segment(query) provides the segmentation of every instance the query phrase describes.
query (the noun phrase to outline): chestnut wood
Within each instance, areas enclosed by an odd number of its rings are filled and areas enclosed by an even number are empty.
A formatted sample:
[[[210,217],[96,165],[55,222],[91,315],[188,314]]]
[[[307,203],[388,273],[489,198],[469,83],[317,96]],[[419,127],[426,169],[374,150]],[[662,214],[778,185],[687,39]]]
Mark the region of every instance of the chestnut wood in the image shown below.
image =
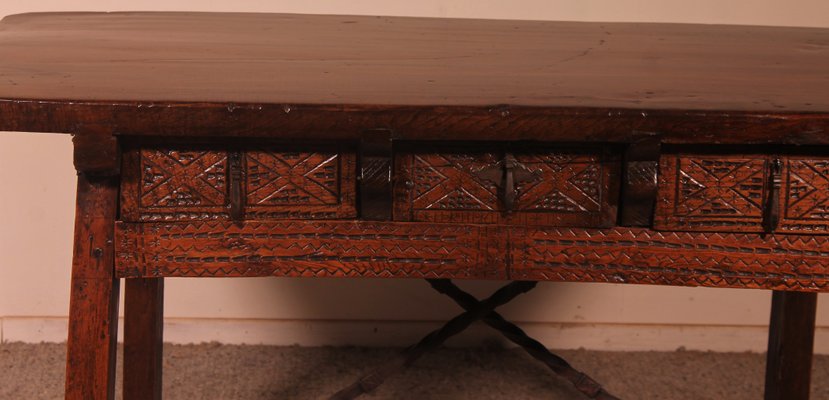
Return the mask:
[[[507,279],[645,283],[806,291],[829,291],[829,152],[818,145],[829,145],[829,29],[704,25],[501,21],[269,14],[143,13],[50,13],[9,16],[0,23],[0,130],[74,133],[76,170],[80,171],[67,378],[67,399],[111,399],[118,277],[128,277],[127,356],[132,359],[125,394],[140,398],[159,397],[162,276],[325,276]],[[769,396],[802,393],[807,359],[804,345],[789,354],[790,343],[807,334],[809,317],[808,296],[775,295],[773,343],[783,343],[770,359]],[[451,197],[460,187],[488,210],[476,209],[468,197]],[[735,152],[712,151],[717,144],[734,144]]]
[[[826,234],[829,230],[829,156],[753,154],[749,152],[740,154],[666,154],[661,157],[658,201],[654,225],[656,229],[663,230],[729,232],[779,232],[809,234]]]
[[[283,138],[359,138],[369,129],[391,129],[397,139],[590,141],[627,142],[637,138],[657,137],[673,143],[829,143],[829,77],[824,73],[829,62],[829,29],[701,25],[464,20],[419,18],[200,13],[51,13],[8,16],[0,24],[0,130],[75,132],[79,125],[104,122],[121,135],[272,136]]]
[[[409,221],[476,223],[494,223],[524,225],[607,227],[616,225],[619,188],[620,161],[617,155],[602,147],[575,148],[561,145],[524,145],[420,144],[396,151],[394,220]]]
[[[118,318],[119,281],[114,273],[114,262],[113,231],[117,210],[118,185],[116,179],[91,177],[81,173],[78,178],[77,203],[75,230],[76,241],[73,254],[71,291],[67,348],[66,400],[114,399],[116,345]]]
[[[829,115],[822,113],[668,110],[649,110],[612,108],[536,107],[506,105],[486,106],[422,106],[265,104],[137,102],[99,102],[65,103],[52,101],[0,100],[0,129],[12,131],[45,132],[72,132],[80,123],[104,121],[120,136],[163,136],[171,138],[228,137],[248,137],[316,140],[329,139],[358,140],[373,129],[392,129],[397,140],[446,140],[602,142],[631,142],[650,138],[666,143],[701,144],[721,143],[734,144],[794,144],[798,145],[829,144]]]
[[[125,280],[125,300],[123,384],[124,400],[162,400],[163,331],[164,278],[135,278]]]
[[[516,241],[511,247],[511,278],[525,280],[576,281],[722,287],[757,288],[792,291],[829,291],[829,262],[829,236],[703,232],[664,232],[638,228],[587,229],[543,228],[515,228],[509,235]]]
[[[125,152],[121,199],[122,220],[135,221],[228,220],[237,209],[236,221],[244,218],[258,220],[281,219],[343,219],[356,217],[356,154],[347,146],[323,146],[317,145],[297,146],[287,144],[273,148],[269,146],[227,150],[217,150],[213,147],[196,146],[132,149]]]
[[[74,159],[74,164],[77,171],[99,176],[116,176],[120,173],[121,161],[121,153],[118,141],[110,128],[104,125],[96,125],[92,126],[85,126],[80,129],[79,133],[73,136]]]
[[[752,288],[800,291],[827,291],[829,285],[829,236],[696,232],[662,232],[640,228],[591,229],[460,224],[301,221],[269,222],[247,221],[240,225],[226,222],[162,223],[118,223],[116,227],[117,262],[115,271],[123,277],[208,276],[396,277],[482,279],[510,279],[556,281],[582,281]]]
[[[764,212],[767,205],[769,182],[769,156],[762,154],[668,154],[662,156],[660,163],[660,176],[658,202],[654,224],[655,228],[661,230],[700,231],[761,232]]]
[[[203,277],[258,276],[344,277],[400,277],[506,279],[503,231],[496,227],[461,225],[397,223],[358,221],[246,221],[240,224],[228,222],[211,221],[183,223],[117,223],[118,275],[122,277],[165,277],[180,276]]]
[[[765,400],[809,400],[817,298],[817,293],[773,292],[770,323],[765,386]]]
[[[825,234],[829,233],[829,157],[791,156],[783,160],[781,175],[780,218],[778,225],[778,231],[800,233]]]
[[[534,106],[821,112],[829,111],[829,102],[826,98],[829,30],[823,29],[709,25],[621,23],[597,23],[270,14],[196,13],[58,13],[14,15],[4,18],[0,40],[1,72],[7,82],[0,94],[3,99],[218,102],[287,104],[484,105],[508,104]]]

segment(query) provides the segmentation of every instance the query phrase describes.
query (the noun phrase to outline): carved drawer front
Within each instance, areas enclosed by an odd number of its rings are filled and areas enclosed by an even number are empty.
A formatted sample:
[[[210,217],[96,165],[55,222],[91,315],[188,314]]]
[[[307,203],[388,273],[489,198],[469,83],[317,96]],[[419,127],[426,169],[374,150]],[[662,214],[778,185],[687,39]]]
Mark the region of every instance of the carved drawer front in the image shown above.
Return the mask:
[[[763,213],[767,197],[769,157],[764,155],[685,155],[670,154],[661,156],[656,213],[654,221],[655,228],[669,230],[714,231],[736,231],[757,232],[762,231]]]
[[[829,226],[829,158],[793,156],[759,155],[672,155],[662,155],[660,163],[659,190],[654,228],[665,230],[742,232],[772,232],[813,233],[826,232]]]
[[[180,150],[168,149],[135,149],[125,151],[122,190],[122,221],[171,221],[244,219],[251,220],[284,219],[331,219],[352,218],[356,216],[355,152],[334,147],[294,148],[275,146],[275,148],[231,150],[197,149]]]
[[[397,152],[395,167],[395,194],[394,219],[407,221],[498,223],[561,226],[611,226],[615,224],[617,208],[619,159],[602,148],[560,148],[537,146],[502,150],[497,147],[477,148],[446,146],[442,148],[404,149]]]
[[[782,210],[778,230],[786,232],[807,233],[829,233],[829,158],[791,156],[787,158],[783,166],[782,177],[782,190],[784,197],[781,202]]]

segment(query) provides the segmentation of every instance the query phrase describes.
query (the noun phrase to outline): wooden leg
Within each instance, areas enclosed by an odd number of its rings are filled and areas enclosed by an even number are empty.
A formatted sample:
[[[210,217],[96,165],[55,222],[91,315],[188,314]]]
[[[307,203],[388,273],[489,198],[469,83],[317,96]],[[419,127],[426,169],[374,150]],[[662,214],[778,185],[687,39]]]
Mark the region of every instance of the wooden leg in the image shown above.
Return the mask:
[[[164,285],[163,278],[130,278],[125,280],[125,305],[124,360],[123,368],[124,386],[124,400],[160,400],[162,389],[163,323],[163,305]]]
[[[774,291],[772,301],[765,387],[765,400],[804,400],[809,398],[817,298],[817,293],[787,292]]]
[[[114,273],[114,252],[113,239],[116,214],[118,188],[116,179],[93,179],[79,174],[78,185],[70,308],[69,334],[67,346],[66,399],[77,400],[93,400],[114,399],[114,392],[119,286],[119,282]]]

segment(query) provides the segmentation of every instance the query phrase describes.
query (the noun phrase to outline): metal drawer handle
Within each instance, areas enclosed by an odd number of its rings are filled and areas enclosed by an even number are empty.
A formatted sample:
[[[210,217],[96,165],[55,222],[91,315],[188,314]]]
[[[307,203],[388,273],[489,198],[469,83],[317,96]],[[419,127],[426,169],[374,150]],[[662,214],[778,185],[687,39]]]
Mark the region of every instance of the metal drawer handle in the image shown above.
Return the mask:
[[[477,172],[476,175],[481,179],[491,181],[498,187],[500,199],[504,206],[506,212],[512,212],[518,192],[517,185],[522,182],[537,179],[538,175],[516,160],[512,153],[506,153],[503,160],[489,167]]]
[[[769,164],[769,185],[768,196],[763,214],[763,228],[766,233],[772,233],[778,227],[780,216],[780,196],[782,168],[782,161],[778,158],[773,158]]]

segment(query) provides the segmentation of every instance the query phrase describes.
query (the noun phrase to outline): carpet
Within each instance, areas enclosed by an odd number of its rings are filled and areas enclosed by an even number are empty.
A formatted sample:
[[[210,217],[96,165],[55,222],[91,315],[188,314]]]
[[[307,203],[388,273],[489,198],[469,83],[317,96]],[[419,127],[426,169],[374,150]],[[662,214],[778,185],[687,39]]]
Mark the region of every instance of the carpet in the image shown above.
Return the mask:
[[[202,344],[198,345],[165,345],[163,398],[172,400],[217,399],[324,399],[397,354],[401,349],[338,347],[295,347]],[[719,353],[688,351],[662,352],[611,352],[568,350],[558,352],[576,367],[598,380],[612,393],[624,399],[762,399],[765,355],[748,353]],[[393,376],[373,394],[362,397],[369,400],[448,399],[585,399],[569,383],[557,377],[521,349],[487,348],[444,348],[425,356],[406,372]],[[0,344],[0,399],[61,399],[63,395],[65,344]],[[814,365],[812,399],[829,399],[829,356],[816,356]],[[119,395],[121,366],[119,361]]]

